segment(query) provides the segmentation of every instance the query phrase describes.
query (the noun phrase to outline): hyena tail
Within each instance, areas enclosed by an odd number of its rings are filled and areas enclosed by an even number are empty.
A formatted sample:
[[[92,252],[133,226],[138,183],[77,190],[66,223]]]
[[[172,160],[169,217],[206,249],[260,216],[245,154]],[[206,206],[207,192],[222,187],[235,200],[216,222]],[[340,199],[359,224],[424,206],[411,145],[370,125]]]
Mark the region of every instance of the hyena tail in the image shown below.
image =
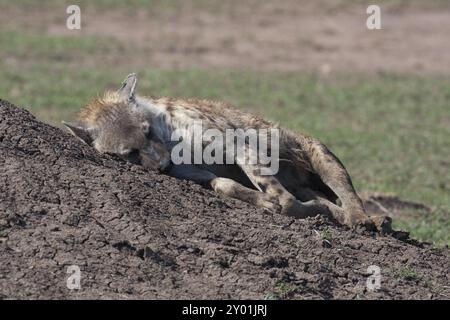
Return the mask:
[[[365,214],[363,203],[357,194],[352,183],[350,176],[342,163],[326,146],[319,141],[312,138],[307,138],[300,141],[297,138],[297,142],[301,144],[303,156],[309,165],[309,170],[319,176],[323,183],[331,189],[341,201],[343,210],[350,212]]]

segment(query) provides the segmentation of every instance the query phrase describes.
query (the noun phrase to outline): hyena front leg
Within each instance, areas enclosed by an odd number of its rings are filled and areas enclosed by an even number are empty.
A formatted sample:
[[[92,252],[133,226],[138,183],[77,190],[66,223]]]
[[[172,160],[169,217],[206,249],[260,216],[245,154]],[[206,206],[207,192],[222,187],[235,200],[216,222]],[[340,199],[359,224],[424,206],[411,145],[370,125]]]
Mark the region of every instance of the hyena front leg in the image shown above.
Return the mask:
[[[218,177],[213,173],[195,166],[196,165],[177,165],[172,167],[168,173],[171,176],[181,179],[191,180],[195,182],[212,188],[216,192],[223,195],[241,200],[259,207],[267,209],[278,214],[281,210],[281,206],[279,205],[277,197],[269,194],[265,194],[246,187],[239,183],[229,178]]]
[[[274,175],[262,175],[261,172],[263,167],[259,165],[240,164],[240,166],[247,176],[257,189],[266,194],[277,197],[282,208],[281,213],[289,216],[293,216],[299,218],[304,218],[319,215],[317,214],[327,215],[331,215],[339,221],[342,221],[343,210],[330,202],[332,206],[328,206],[325,200],[313,200],[302,202],[289,192],[279,181]]]

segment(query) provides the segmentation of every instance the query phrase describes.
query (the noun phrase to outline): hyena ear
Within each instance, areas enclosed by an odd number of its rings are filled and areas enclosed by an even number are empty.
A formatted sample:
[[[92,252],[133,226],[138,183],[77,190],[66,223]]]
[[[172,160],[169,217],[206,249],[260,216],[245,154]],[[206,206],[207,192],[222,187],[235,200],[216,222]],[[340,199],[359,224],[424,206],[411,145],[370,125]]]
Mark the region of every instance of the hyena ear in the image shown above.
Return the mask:
[[[128,75],[125,79],[122,84],[122,86],[118,91],[119,97],[124,100],[128,102],[134,102],[135,100],[135,93],[137,82],[137,75],[134,73]]]
[[[93,140],[94,140],[93,136],[94,130],[92,129],[77,125],[75,125],[62,121],[63,125],[67,128],[69,132],[83,142],[91,146],[92,146]]]

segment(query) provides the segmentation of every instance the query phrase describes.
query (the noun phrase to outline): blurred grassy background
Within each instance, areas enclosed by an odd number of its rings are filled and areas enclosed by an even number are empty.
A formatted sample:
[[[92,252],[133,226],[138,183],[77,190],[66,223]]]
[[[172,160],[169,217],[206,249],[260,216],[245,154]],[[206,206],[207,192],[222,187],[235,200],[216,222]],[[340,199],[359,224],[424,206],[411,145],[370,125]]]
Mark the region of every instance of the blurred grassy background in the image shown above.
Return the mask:
[[[155,61],[145,62],[153,53],[153,49],[119,37],[115,37],[113,32],[95,32],[79,35],[66,31],[47,27],[48,23],[65,28],[65,8],[60,2],[47,0],[42,2],[20,1],[12,2],[0,0],[2,27],[0,31],[0,97],[27,108],[41,120],[59,126],[62,119],[69,120],[92,97],[102,93],[104,89],[115,89],[129,72],[139,72],[139,91],[144,94],[208,98],[224,100],[274,120],[291,129],[312,135],[322,140],[339,156],[349,171],[359,191],[388,193],[432,206],[435,210],[430,215],[418,212],[395,219],[396,226],[408,229],[414,237],[441,245],[450,244],[450,96],[449,75],[430,72],[419,73],[377,71],[357,72],[345,67],[330,73],[321,69],[283,68],[237,68],[233,65],[207,66],[202,68],[200,63],[159,67]],[[131,10],[126,4],[131,4],[135,10],[149,10],[151,16],[155,16],[154,10],[175,10],[180,14],[180,2],[102,0],[93,5],[92,18],[98,10]],[[209,14],[221,16],[220,2],[186,1],[194,11],[206,6]],[[21,20],[13,21],[12,13],[21,12],[30,6],[42,10],[42,18],[28,11]],[[350,5],[351,1],[337,1],[345,9]],[[435,1],[435,9],[447,5],[441,1]],[[394,5],[401,7],[405,1],[393,1]]]

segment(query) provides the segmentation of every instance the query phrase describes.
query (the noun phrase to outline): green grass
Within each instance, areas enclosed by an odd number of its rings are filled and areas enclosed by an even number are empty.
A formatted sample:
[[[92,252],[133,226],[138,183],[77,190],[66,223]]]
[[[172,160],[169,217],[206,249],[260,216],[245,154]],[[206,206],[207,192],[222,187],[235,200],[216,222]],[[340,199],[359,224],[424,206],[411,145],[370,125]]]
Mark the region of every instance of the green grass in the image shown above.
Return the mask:
[[[140,10],[146,10],[157,13],[168,12],[179,12],[186,8],[193,8],[197,10],[204,10],[212,12],[217,12],[217,10],[228,10],[238,5],[242,6],[242,2],[234,0],[223,1],[217,0],[136,0],[98,0],[94,1],[88,0],[42,0],[38,1],[30,0],[18,0],[13,3],[9,0],[0,0],[0,6],[8,7],[12,6],[29,10],[36,9],[52,10],[56,8],[60,9],[63,14],[68,5],[78,5],[81,10],[99,9],[106,10],[113,9],[127,10],[133,12]],[[254,5],[259,0],[251,0]]]
[[[320,232],[320,237],[323,242],[324,245],[331,248],[333,239],[332,234],[328,227],[326,228]]]
[[[218,71],[138,69],[101,62],[105,55],[132,52],[109,39],[92,37],[72,37],[46,36],[2,30],[0,34],[0,79],[0,97],[29,109],[42,120],[59,126],[61,119],[70,120],[76,111],[105,89],[116,89],[126,74],[135,71],[140,74],[139,92],[144,94],[208,98],[224,100],[278,122],[288,128],[315,136],[327,144],[347,167],[359,191],[372,191],[393,193],[403,198],[421,202],[437,208],[433,213],[397,219],[396,224],[412,232],[412,236],[441,245],[450,244],[450,91],[449,78],[388,75],[368,76],[340,75],[326,81],[313,74],[222,70]]]
[[[0,31],[0,45],[1,49],[0,57],[13,57],[17,60],[29,61],[35,64],[40,61],[58,63],[62,62],[66,63],[72,60],[78,60],[82,54],[87,57],[92,54],[103,55],[110,53],[119,53],[121,46],[110,39],[104,38],[99,38],[92,36],[57,36],[41,35],[30,33],[26,33],[14,31]]]
[[[438,244],[445,245],[445,244],[450,245],[450,211],[448,207],[444,210],[444,206],[438,208],[430,213],[423,212],[423,215],[413,215],[394,220],[394,227],[404,230],[411,230],[414,238],[419,239]]]
[[[281,282],[280,282],[276,284],[274,289],[273,292],[269,293],[265,296],[265,300],[284,300],[289,298],[293,296],[297,290],[298,289],[294,286]]]
[[[422,275],[420,275],[417,271],[410,267],[406,266],[407,267],[402,267],[395,270],[394,273],[394,277],[402,279],[409,281],[414,281],[418,282],[423,280],[424,279]]]

